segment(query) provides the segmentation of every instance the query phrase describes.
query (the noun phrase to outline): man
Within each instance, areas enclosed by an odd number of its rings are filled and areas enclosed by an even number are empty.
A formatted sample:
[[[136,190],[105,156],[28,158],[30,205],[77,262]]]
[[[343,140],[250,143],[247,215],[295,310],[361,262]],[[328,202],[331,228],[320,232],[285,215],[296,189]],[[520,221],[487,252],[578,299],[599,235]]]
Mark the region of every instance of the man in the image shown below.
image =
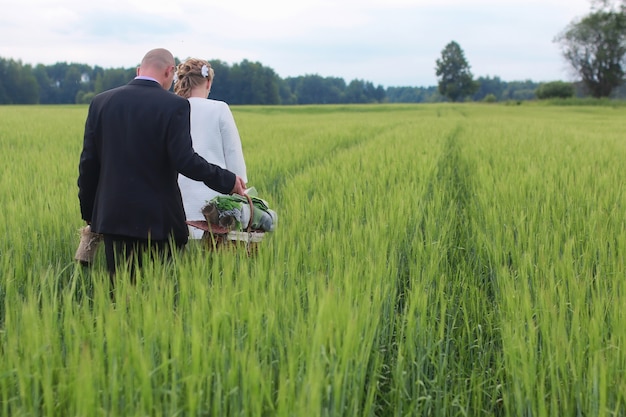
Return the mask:
[[[170,252],[172,242],[179,249],[187,243],[188,229],[177,179],[178,173],[198,181],[221,193],[244,195],[245,181],[232,173],[208,162],[193,151],[190,133],[190,106],[187,100],[168,91],[171,87],[175,70],[174,57],[167,49],[153,49],[145,55],[137,71],[137,77],[126,85],[98,94],[91,103],[85,125],[84,142],[79,164],[78,193],[82,217],[91,227],[92,232],[103,235],[107,265],[112,281],[116,270],[116,258],[141,261],[142,253],[149,248],[167,256]]]

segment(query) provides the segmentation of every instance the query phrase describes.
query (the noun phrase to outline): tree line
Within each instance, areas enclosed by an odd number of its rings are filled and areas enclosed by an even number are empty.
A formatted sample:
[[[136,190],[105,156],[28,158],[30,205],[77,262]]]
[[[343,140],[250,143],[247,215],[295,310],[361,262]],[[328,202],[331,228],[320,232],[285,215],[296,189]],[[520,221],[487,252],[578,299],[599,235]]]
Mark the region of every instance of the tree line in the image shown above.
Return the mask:
[[[386,91],[381,85],[375,86],[372,82],[356,79],[346,83],[343,78],[307,75],[282,79],[270,68],[259,63],[247,60],[231,65],[219,60],[208,60],[215,71],[215,78],[211,91],[211,98],[222,100],[234,105],[248,104],[271,105],[275,104],[362,103],[378,103],[386,101]],[[83,64],[61,62],[50,65],[37,64],[35,67],[16,60],[0,58],[0,104],[72,104],[89,103],[95,94],[128,83],[136,74],[136,68],[105,68]]]
[[[438,86],[418,87],[389,87],[375,86],[372,82],[356,79],[348,83],[341,77],[325,77],[315,74],[293,77],[281,78],[270,68],[259,63],[246,60],[232,65],[219,60],[209,60],[215,71],[215,80],[211,90],[210,98],[221,100],[233,105],[257,104],[262,105],[377,103],[427,103],[447,101],[447,97],[439,91]],[[83,64],[61,62],[50,65],[39,64],[34,67],[16,60],[0,58],[0,104],[76,104],[89,103],[95,94],[128,83],[136,75],[136,68],[105,68]],[[530,80],[506,82],[497,76],[485,76],[474,80],[479,87],[465,99],[473,101],[484,101],[531,100],[536,98],[536,91],[542,84]]]

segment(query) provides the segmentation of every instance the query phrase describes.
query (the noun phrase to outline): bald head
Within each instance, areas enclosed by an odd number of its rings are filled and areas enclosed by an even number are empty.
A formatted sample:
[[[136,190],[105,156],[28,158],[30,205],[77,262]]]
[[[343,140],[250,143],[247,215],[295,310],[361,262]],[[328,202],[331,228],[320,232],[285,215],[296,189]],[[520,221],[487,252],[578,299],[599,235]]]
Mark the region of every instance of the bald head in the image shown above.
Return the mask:
[[[169,66],[174,65],[175,61],[173,55],[167,50],[162,48],[158,48],[150,51],[143,57],[140,68],[145,69],[154,68],[162,70]]]
[[[140,66],[137,70],[137,75],[152,77],[158,81],[164,89],[168,89],[171,87],[173,76],[175,69],[175,61],[173,55],[166,49],[158,48],[149,51],[142,59]]]

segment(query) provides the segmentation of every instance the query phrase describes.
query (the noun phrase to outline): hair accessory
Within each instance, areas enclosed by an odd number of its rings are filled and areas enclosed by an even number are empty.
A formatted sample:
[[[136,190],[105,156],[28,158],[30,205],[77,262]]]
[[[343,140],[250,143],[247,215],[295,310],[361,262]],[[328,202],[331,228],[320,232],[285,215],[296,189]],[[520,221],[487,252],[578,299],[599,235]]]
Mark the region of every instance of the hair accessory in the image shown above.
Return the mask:
[[[201,69],[201,73],[203,77],[207,78],[209,74],[209,69],[207,65],[205,65],[207,64],[203,65]]]
[[[174,74],[173,79],[173,83],[175,83],[179,80],[178,77],[177,71],[175,71]]]

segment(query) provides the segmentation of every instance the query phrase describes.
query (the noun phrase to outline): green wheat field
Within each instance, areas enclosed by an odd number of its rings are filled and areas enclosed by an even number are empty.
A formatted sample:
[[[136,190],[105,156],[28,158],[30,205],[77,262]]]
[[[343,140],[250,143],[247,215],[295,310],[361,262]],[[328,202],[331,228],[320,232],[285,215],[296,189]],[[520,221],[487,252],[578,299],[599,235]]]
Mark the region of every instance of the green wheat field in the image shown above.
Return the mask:
[[[277,229],[263,240],[256,256],[248,258],[244,252],[212,253],[193,243],[169,263],[147,263],[132,286],[125,271],[119,274],[116,302],[110,301],[102,248],[90,269],[73,262],[81,225],[76,182],[87,106],[2,106],[0,114],[0,416],[14,416],[626,416],[626,171],[626,106],[448,104],[272,107],[232,107],[243,141],[250,183],[279,215]]]

